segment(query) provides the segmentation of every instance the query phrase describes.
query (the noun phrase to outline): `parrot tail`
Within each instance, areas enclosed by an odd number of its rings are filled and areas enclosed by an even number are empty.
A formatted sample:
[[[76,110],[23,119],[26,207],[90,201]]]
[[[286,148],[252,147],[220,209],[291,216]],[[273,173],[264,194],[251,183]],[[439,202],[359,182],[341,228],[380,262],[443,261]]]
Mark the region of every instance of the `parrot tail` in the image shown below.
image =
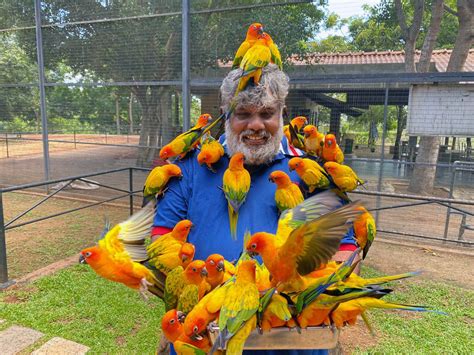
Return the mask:
[[[230,203],[228,203],[228,210],[229,218],[230,230],[233,241],[237,239],[237,228],[238,216],[238,212],[235,212],[234,208],[232,207]]]
[[[400,274],[375,278],[365,279],[364,282],[367,285],[378,285],[392,281],[399,280],[419,275],[421,274],[421,271],[414,271],[416,272],[411,272]]]
[[[391,303],[375,298],[371,298],[367,303],[368,308],[378,308],[387,309],[402,310],[420,312],[431,312],[443,315],[447,315],[447,313],[440,311],[428,309],[428,308],[424,306],[395,303]]]

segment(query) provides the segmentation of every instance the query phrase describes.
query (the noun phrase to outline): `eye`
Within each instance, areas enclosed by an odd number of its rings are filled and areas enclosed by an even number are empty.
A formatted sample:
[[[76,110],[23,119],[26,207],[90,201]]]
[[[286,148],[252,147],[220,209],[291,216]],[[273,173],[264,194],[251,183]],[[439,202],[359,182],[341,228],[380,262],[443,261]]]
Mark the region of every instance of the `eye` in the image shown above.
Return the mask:
[[[199,330],[197,325],[196,324],[193,328],[193,332],[195,333],[199,332],[197,331]]]
[[[89,251],[85,253],[85,257],[90,257],[92,254],[93,253]]]
[[[255,243],[251,244],[251,249],[256,249],[257,245],[258,244]]]
[[[169,322],[170,324],[174,324],[175,323],[175,319],[171,319]]]
[[[197,269],[196,268],[192,268],[193,273],[194,272],[197,272]]]
[[[208,263],[210,263],[210,265],[214,266],[215,264],[216,263],[212,260]]]

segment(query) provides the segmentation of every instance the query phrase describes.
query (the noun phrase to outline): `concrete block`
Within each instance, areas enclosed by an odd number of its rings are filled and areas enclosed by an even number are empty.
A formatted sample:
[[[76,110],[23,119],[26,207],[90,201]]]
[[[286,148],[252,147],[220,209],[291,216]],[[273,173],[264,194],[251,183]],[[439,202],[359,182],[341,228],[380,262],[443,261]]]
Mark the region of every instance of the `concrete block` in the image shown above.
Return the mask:
[[[28,347],[34,343],[43,336],[43,333],[32,329],[19,326],[12,326],[0,332],[0,347],[2,355],[13,355],[24,349]]]
[[[86,354],[89,349],[87,346],[68,340],[59,337],[55,337],[51,339],[38,349],[33,352],[32,351],[32,355],[79,355]]]

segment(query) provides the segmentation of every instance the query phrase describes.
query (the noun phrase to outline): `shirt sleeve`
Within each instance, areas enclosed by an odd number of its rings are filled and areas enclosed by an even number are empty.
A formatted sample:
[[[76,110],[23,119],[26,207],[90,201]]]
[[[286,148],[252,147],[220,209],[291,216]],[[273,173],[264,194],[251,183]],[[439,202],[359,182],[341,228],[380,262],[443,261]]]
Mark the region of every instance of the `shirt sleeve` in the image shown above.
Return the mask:
[[[163,197],[157,202],[157,207],[155,215],[153,227],[157,227],[172,228],[180,221],[187,218],[188,203],[191,192],[191,185],[192,175],[190,172],[191,158],[187,158],[182,162],[178,163],[182,171],[183,175],[182,179],[171,179],[165,192]]]

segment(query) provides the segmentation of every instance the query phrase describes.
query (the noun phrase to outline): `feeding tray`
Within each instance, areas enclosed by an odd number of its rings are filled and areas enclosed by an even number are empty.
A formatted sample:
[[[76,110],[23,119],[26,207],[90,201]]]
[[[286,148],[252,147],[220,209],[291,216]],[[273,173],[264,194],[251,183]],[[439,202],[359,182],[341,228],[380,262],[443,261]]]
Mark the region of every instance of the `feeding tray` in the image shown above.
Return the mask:
[[[301,349],[331,349],[337,346],[339,335],[339,330],[334,327],[309,327],[305,329],[301,329],[301,334],[295,328],[281,327],[277,327],[261,334],[256,329],[251,333],[246,342],[244,348],[246,350],[278,350]],[[212,343],[216,342],[220,329],[216,326],[209,326],[209,336]]]

